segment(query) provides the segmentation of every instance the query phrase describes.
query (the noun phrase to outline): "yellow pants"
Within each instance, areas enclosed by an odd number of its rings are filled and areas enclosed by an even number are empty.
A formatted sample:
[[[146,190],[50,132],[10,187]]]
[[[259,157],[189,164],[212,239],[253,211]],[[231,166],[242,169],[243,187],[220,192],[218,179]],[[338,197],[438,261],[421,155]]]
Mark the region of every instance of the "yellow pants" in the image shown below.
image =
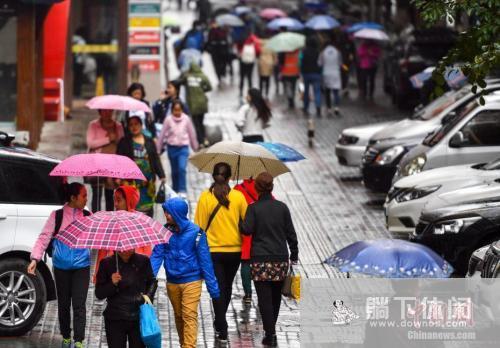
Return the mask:
[[[202,280],[192,282],[183,284],[177,284],[167,283],[167,292],[174,311],[176,327],[179,337],[181,348],[195,348],[197,343],[198,319],[198,306],[200,301],[202,288]]]

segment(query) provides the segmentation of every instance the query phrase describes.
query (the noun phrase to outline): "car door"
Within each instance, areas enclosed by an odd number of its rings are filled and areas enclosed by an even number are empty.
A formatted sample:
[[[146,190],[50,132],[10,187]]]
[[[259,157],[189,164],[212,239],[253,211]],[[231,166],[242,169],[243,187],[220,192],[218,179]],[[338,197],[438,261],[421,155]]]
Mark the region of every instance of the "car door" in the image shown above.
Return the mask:
[[[448,153],[447,160],[449,165],[483,162],[487,162],[497,158],[500,151],[500,109],[488,109],[480,108],[467,122],[449,138],[448,147]]]
[[[54,177],[50,177],[49,174],[54,165],[44,162],[39,161],[17,160],[5,164],[4,169],[4,176],[10,187],[12,195],[12,200],[17,204],[18,214],[17,231],[16,229],[15,244],[17,249],[30,251],[51,212],[61,206],[61,199],[59,195],[58,188],[61,183],[61,178]]]
[[[16,232],[18,217],[18,210],[16,205],[11,200],[10,191],[3,175],[4,159],[0,160],[0,255],[8,251],[12,250],[14,243]]]

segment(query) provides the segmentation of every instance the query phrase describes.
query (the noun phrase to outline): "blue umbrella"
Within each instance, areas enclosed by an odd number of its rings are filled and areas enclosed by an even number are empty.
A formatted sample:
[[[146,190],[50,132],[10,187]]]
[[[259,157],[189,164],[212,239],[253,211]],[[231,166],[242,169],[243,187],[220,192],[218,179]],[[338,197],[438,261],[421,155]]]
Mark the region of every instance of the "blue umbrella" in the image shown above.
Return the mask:
[[[285,162],[291,162],[303,160],[306,158],[303,155],[294,149],[284,144],[280,143],[262,142],[258,142],[256,143],[264,147],[275,155],[280,161]]]
[[[304,3],[304,7],[307,9],[314,11],[325,11],[327,8],[327,4],[324,2],[320,0],[309,0]]]
[[[383,26],[377,23],[373,22],[361,22],[354,24],[347,29],[348,34],[349,33],[353,33],[360,30],[365,29],[377,29],[382,30],[384,29]]]
[[[452,266],[446,261],[426,246],[402,240],[394,239],[380,239],[356,242],[340,250],[326,260],[325,263],[337,267],[343,272],[353,272],[389,278],[447,278],[452,274],[453,270]]]
[[[311,18],[306,22],[305,26],[310,29],[317,30],[330,30],[341,25],[340,24],[337,20],[330,16],[326,15],[316,15]]]
[[[304,26],[301,22],[294,18],[288,17],[284,17],[286,18],[279,18],[275,19],[268,23],[267,28],[271,30],[278,30],[282,28],[287,28],[285,29],[296,31],[303,30]]]

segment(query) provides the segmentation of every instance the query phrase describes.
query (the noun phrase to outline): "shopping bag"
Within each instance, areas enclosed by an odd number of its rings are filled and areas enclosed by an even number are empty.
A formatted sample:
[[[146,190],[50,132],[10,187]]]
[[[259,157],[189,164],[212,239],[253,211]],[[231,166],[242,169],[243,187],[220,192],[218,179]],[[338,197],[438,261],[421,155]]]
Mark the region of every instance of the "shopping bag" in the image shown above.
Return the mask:
[[[155,310],[151,303],[146,303],[140,306],[140,327],[141,337],[143,342],[147,348],[161,348],[161,330],[156,314]]]
[[[284,281],[284,283],[282,289],[282,293],[284,296],[298,300],[300,299],[300,274],[297,273],[293,268],[293,266],[290,266],[290,269],[288,274]]]
[[[156,203],[161,204],[165,203],[166,199],[166,194],[165,183],[162,182],[156,194],[155,201]]]

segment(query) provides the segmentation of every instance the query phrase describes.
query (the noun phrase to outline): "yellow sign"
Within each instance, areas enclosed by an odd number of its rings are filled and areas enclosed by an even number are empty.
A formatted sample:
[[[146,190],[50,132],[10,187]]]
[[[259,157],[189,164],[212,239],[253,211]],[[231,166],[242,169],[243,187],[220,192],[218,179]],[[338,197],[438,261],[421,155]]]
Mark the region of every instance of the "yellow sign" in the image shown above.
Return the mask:
[[[117,53],[118,51],[118,45],[116,44],[90,44],[88,45],[73,45],[72,48],[72,52],[75,53]]]
[[[161,27],[160,18],[156,17],[134,17],[129,19],[129,27]]]

